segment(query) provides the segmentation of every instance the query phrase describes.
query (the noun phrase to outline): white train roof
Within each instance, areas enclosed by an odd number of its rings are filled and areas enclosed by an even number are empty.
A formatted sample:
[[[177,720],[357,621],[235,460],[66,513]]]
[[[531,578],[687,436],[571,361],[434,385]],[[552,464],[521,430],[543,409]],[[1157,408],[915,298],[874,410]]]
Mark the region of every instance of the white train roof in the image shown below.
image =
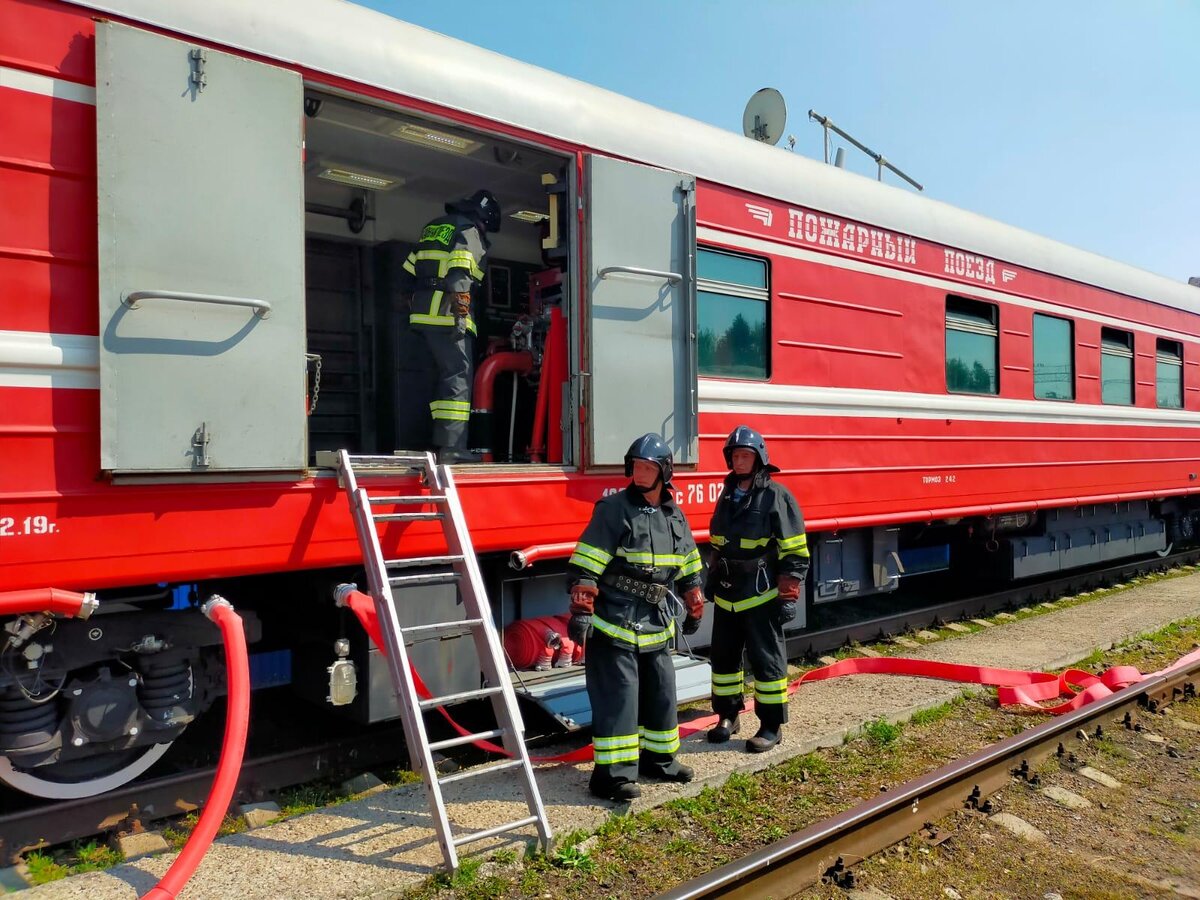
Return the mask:
[[[248,0],[75,0],[79,5],[434,103],[622,157],[683,172],[793,204],[824,211],[1125,294],[1200,313],[1200,289],[1147,272],[774,147],[762,145],[738,135],[339,0],[291,0],[261,3]]]

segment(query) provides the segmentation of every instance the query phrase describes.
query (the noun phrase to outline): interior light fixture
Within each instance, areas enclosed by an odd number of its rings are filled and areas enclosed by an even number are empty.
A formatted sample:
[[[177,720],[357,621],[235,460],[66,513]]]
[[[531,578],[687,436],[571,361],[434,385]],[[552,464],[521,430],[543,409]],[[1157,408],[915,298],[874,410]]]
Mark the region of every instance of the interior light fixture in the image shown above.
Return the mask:
[[[362,189],[378,191],[386,191],[394,189],[404,183],[404,179],[398,176],[390,176],[360,170],[337,164],[324,164],[317,177],[324,180]]]
[[[407,141],[458,155],[468,155],[479,149],[484,144],[460,136],[411,123],[403,123],[391,132],[392,136]]]
[[[510,214],[510,217],[516,220],[527,223],[538,223],[549,220],[549,214],[536,211],[523,209]]]

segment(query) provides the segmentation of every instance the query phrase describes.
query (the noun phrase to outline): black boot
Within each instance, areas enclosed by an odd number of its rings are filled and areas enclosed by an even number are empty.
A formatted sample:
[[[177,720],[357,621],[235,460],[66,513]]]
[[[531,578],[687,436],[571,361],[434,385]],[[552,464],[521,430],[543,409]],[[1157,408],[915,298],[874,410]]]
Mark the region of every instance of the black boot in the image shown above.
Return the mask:
[[[721,718],[718,724],[707,732],[707,738],[709,743],[717,744],[728,742],[732,735],[737,734],[740,730],[740,723],[738,715],[731,718]]]
[[[648,778],[661,781],[679,783],[690,783],[694,778],[694,769],[673,760],[668,766],[639,766],[640,775]]]
[[[641,797],[640,786],[634,782],[622,781],[618,782],[592,779],[589,784],[589,790],[592,795],[603,799],[621,802],[625,802]]]
[[[779,744],[782,739],[782,726],[761,724],[757,733],[746,742],[746,752],[759,753],[766,752]]]

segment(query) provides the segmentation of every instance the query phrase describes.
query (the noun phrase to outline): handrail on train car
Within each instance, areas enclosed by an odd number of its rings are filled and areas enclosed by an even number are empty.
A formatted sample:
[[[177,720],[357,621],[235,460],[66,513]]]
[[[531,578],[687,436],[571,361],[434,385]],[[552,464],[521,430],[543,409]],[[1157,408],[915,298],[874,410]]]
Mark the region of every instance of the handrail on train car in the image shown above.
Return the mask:
[[[140,301],[152,299],[165,299],[207,304],[242,307],[250,308],[258,318],[268,318],[272,309],[272,304],[268,301],[256,299],[171,291],[148,290],[129,292],[123,299],[123,303],[131,309],[138,309]]]

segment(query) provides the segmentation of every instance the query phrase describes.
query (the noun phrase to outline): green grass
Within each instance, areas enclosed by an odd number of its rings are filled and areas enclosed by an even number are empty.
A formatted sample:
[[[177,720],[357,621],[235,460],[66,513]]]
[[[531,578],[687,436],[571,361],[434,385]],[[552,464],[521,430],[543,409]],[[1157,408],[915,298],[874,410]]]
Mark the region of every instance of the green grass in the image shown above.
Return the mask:
[[[882,717],[869,723],[863,727],[863,735],[872,746],[878,748],[894,743],[901,736],[903,729],[902,725],[889,723]]]
[[[29,871],[31,885],[40,885],[66,878],[70,873],[67,867],[57,862],[50,855],[37,851],[33,851],[24,858]]]

